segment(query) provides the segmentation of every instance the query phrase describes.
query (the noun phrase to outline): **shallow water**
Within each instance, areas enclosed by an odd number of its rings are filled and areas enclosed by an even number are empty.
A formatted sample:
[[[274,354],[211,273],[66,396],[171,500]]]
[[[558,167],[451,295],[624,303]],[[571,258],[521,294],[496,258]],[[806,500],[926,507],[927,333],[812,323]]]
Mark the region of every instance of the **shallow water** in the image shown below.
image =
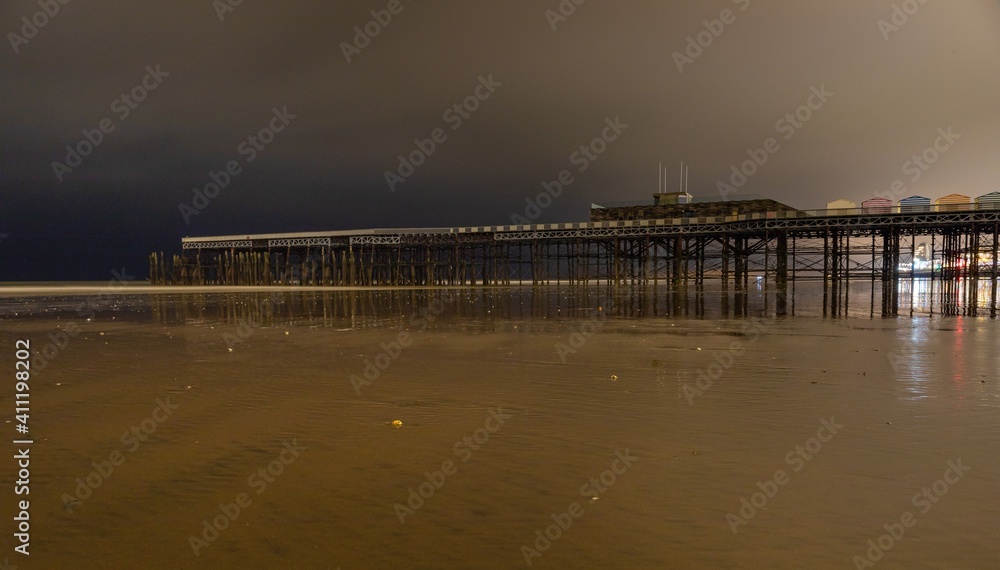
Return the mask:
[[[858,284],[837,311],[824,310],[822,288],[798,283],[793,317],[774,318],[773,296],[751,292],[744,317],[714,293],[677,300],[654,292],[542,289],[283,292],[23,297],[0,298],[1,358],[12,368],[15,338],[30,338],[39,352],[62,331],[69,341],[36,357],[32,382],[31,557],[5,552],[21,568],[527,568],[625,568],[850,568],[871,549],[876,568],[996,568],[998,554],[992,531],[998,524],[998,321],[987,318],[930,316],[934,297],[912,317],[872,318],[871,291]],[[9,535],[16,498],[10,487],[0,497]],[[93,473],[117,451],[124,460],[106,476]],[[13,387],[0,393],[5,420],[12,419]],[[900,539],[880,537],[908,512]],[[235,517],[223,515],[242,493],[249,502]],[[430,497],[406,507],[411,488]],[[217,517],[221,531],[204,534],[205,522]],[[10,482],[15,464],[9,458],[0,467]],[[970,468],[956,480],[948,461]],[[121,437],[133,426],[148,439]],[[154,410],[169,398],[170,415]],[[932,498],[913,497],[927,487]]]

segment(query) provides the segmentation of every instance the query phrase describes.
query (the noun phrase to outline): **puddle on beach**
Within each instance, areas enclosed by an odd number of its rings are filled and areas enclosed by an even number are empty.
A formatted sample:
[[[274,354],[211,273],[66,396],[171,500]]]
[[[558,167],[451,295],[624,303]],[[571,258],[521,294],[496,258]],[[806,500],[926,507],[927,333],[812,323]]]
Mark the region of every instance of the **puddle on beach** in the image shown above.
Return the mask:
[[[1000,385],[997,377],[1000,324],[991,318],[929,316],[935,300],[916,304],[915,317],[871,318],[870,291],[859,285],[833,318],[824,318],[822,287],[798,283],[794,317],[773,318],[773,299],[752,291],[743,317],[721,303],[718,292],[674,302],[667,295],[633,291],[533,289],[198,293],[0,298],[0,330],[11,370],[16,339],[29,338],[37,351],[31,383],[31,557],[3,554],[20,568],[528,568],[646,568],[851,568],[864,558],[883,568],[996,568],[997,552],[992,533],[1000,521],[997,497]],[[13,383],[0,396],[5,420],[13,420]],[[9,522],[18,500],[9,486],[0,501]],[[9,458],[1,468],[10,483],[15,463]]]

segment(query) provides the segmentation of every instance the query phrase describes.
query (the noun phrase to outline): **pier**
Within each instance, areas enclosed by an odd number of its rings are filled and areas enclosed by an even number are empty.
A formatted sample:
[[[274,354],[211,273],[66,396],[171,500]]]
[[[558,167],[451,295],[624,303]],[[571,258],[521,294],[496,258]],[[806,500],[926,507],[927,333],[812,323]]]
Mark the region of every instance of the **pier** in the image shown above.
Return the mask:
[[[881,283],[883,316],[899,314],[899,284],[925,276],[940,284],[944,295],[961,295],[953,304],[964,314],[977,314],[983,308],[996,317],[1000,209],[994,203],[920,207],[901,206],[827,210],[779,209],[703,217],[607,220],[575,223],[443,228],[405,228],[183,238],[182,253],[167,259],[162,253],[150,255],[150,279],[153,284],[274,286],[281,285],[361,287],[542,285],[553,284],[621,286],[631,284],[677,291],[702,288],[707,281],[717,280],[726,295],[731,290],[737,300],[758,278],[778,293],[778,314],[783,314],[787,290],[801,280],[821,280],[826,283],[834,305],[851,281],[864,280]],[[979,298],[980,283],[988,283],[988,301]]]

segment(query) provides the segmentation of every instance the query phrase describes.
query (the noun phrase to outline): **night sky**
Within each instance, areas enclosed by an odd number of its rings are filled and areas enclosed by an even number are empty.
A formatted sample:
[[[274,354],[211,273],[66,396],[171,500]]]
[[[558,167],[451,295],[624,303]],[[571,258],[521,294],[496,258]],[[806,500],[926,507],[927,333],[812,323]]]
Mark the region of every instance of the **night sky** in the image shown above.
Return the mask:
[[[323,2],[163,2],[7,0],[0,9],[4,44],[0,51],[0,280],[110,280],[114,269],[145,277],[149,251],[179,252],[181,236],[366,228],[510,224],[513,213],[541,222],[586,221],[590,202],[648,199],[658,186],[658,162],[667,165],[670,191],[676,188],[680,160],[690,165],[690,191],[697,196],[755,193],[801,208],[818,208],[838,197],[862,202],[904,181],[906,192],[936,198],[954,191],[973,196],[1000,189],[1000,3],[995,0],[844,0],[824,2],[732,0],[690,2],[586,1],[498,2],[406,0]],[[736,192],[718,186],[771,137],[774,149]],[[525,206],[566,169],[573,181],[540,213]],[[205,189],[212,175],[228,184],[211,199],[194,203],[194,188]],[[436,147],[411,174],[398,158],[431,147]],[[602,134],[612,139],[575,154]],[[936,158],[933,164],[910,162],[915,155]],[[67,145],[87,156],[68,156]]]

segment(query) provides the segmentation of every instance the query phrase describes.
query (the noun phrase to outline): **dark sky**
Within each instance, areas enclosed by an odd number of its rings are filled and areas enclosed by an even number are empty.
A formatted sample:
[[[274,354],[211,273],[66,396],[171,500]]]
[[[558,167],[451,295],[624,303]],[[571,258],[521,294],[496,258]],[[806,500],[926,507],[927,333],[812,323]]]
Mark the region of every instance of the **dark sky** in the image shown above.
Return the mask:
[[[680,160],[690,164],[690,190],[696,196],[718,196],[717,182],[772,136],[780,147],[739,192],[764,195],[800,208],[817,208],[838,197],[860,201],[888,191],[896,178],[907,182],[907,193],[935,198],[954,191],[974,196],[998,189],[1000,177],[1000,4],[995,0],[907,0],[637,2],[589,0],[553,28],[545,11],[559,9],[560,2],[401,1],[402,10],[348,64],[342,46],[390,2],[245,2],[220,18],[211,0],[154,3],[71,0],[32,35],[23,22],[41,10],[37,1],[7,0],[0,9],[4,37],[0,57],[0,280],[110,279],[113,268],[145,276],[146,255],[155,249],[178,253],[184,235],[349,229],[369,227],[505,224],[563,170],[571,170],[574,181],[535,221],[584,221],[591,202],[646,199],[657,189],[657,163],[667,164],[673,190]],[[243,169],[188,225],[178,208],[232,160]],[[440,127],[446,138],[416,171],[391,192],[384,174]],[[52,166],[104,120],[114,129],[60,182]],[[616,117],[628,126],[584,172],[570,157]],[[275,107],[297,116],[250,163],[239,145],[268,125]],[[444,111],[476,93],[480,76],[501,84],[460,124]],[[911,156],[923,153],[948,126],[958,135],[916,181]],[[832,94],[794,131],[777,122],[823,87]],[[700,33],[708,47],[679,71],[674,55]],[[115,100],[145,82],[154,88],[124,116],[124,102]],[[728,8],[733,14],[713,38],[703,21],[717,19]],[[892,19],[894,4],[900,6],[894,29],[878,22]],[[145,77],[157,65],[168,77]]]

